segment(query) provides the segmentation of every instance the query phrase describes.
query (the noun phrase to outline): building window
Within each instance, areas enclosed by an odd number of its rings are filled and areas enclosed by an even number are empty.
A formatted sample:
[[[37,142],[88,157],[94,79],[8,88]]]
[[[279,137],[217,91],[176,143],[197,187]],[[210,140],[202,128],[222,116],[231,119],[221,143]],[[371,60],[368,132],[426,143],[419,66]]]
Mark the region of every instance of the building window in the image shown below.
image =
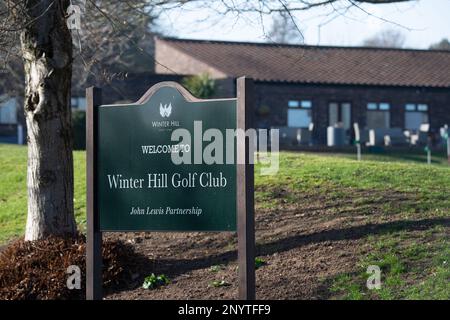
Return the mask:
[[[376,103],[368,103],[367,105],[367,109],[370,110],[377,110],[378,108],[378,104]]]
[[[291,108],[298,108],[300,106],[299,101],[294,100],[290,100],[288,103],[288,107]]]
[[[82,110],[86,110],[86,98],[84,97],[72,97],[71,100],[71,107],[74,109]]]
[[[329,126],[345,128],[347,130],[351,128],[351,104],[347,102],[342,103],[332,102],[329,105]]]
[[[371,129],[390,128],[390,104],[385,102],[380,103],[370,102],[367,105],[367,113],[366,111],[367,117],[366,122],[367,128]]]
[[[14,98],[4,97],[0,97],[0,124],[16,124],[17,122],[17,106],[16,99]]]
[[[287,113],[288,121],[288,127],[308,128],[312,121],[312,102],[309,100],[289,100],[288,103],[288,115]]]
[[[417,107],[417,111],[427,112],[428,110],[428,105],[426,104],[418,104]]]
[[[312,108],[312,102],[309,100],[302,100],[300,103],[301,108],[310,109]]]
[[[389,111],[390,109],[390,104],[388,103],[381,103],[378,105],[379,109],[380,110],[385,111]]]
[[[421,126],[429,123],[429,119],[428,112],[429,108],[427,104],[417,104],[409,103],[405,105],[405,128],[409,130],[420,130]]]

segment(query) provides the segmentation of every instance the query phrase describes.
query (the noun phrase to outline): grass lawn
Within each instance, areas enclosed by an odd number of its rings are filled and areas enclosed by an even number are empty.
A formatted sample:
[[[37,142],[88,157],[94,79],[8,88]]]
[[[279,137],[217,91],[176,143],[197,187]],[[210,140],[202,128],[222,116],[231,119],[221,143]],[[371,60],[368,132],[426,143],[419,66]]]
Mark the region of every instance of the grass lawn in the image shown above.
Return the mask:
[[[10,239],[23,235],[26,223],[27,201],[26,174],[27,162],[27,148],[22,146],[4,144],[0,144],[0,244],[4,243]],[[85,201],[86,197],[85,186],[85,153],[81,151],[74,152],[75,187],[74,207],[77,221],[81,230],[85,230]]]
[[[283,207],[296,204],[301,199],[315,203],[325,203],[326,210],[323,218],[314,219],[314,223],[324,222],[332,225],[335,220],[342,219],[336,239],[353,239],[353,235],[345,234],[350,230],[360,228],[356,220],[361,220],[370,227],[364,227],[361,241],[356,244],[361,247],[356,265],[349,271],[322,280],[330,293],[327,297],[333,299],[450,299],[450,169],[444,156],[436,159],[431,166],[414,160],[406,155],[366,155],[365,159],[372,159],[360,162],[355,161],[353,155],[345,154],[313,154],[283,153],[280,162],[280,171],[277,176],[264,177],[256,175],[256,207],[270,209],[280,205],[279,198],[285,203]],[[382,273],[382,288],[378,290],[368,290],[365,284],[369,275],[366,268],[370,265],[380,266]]]
[[[332,299],[368,299],[431,298],[450,299],[450,256],[449,235],[450,199],[450,167],[445,164],[445,157],[437,157],[431,166],[410,159],[403,154],[398,156],[367,156],[365,161],[356,162],[350,154],[319,154],[283,152],[280,158],[280,172],[274,176],[260,176],[256,167],[256,188],[257,234],[259,220],[263,226],[262,214],[278,211],[281,223],[283,210],[299,210],[299,206],[310,205],[305,212],[312,215],[316,206],[322,206],[325,213],[314,216],[310,222],[312,227],[323,225],[325,229],[311,236],[313,240],[328,236],[335,242],[356,238],[350,232],[358,235],[358,259],[348,270],[321,277],[321,282],[328,292],[325,296]],[[27,152],[25,147],[0,144],[0,244],[23,234],[26,216],[26,158]],[[75,152],[75,208],[76,218],[81,230],[85,230],[85,152]],[[365,285],[367,277],[366,270],[368,265],[379,265],[382,271],[382,290],[368,290]],[[308,228],[308,216],[304,219],[298,214],[293,215],[301,227]],[[268,240],[259,238],[257,245],[266,248],[259,253],[270,250]],[[280,228],[280,233],[285,237],[293,233]],[[299,237],[309,232],[305,229],[299,230]],[[267,227],[273,234],[278,229]]]

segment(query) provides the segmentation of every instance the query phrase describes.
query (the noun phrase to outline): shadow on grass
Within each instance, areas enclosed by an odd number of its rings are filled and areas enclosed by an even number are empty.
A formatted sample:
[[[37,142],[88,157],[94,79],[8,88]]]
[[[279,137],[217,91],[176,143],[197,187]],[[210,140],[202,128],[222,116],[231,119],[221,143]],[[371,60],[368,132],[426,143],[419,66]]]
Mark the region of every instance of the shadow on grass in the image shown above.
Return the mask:
[[[270,242],[258,244],[256,250],[256,255],[270,255],[274,253],[288,251],[295,248],[311,244],[333,241],[351,240],[355,240],[367,237],[373,235],[379,235],[401,231],[416,231],[425,230],[439,225],[446,226],[450,226],[450,218],[429,218],[431,219],[411,220],[403,220],[378,224],[369,224],[341,229],[334,229],[308,234],[295,235]],[[137,280],[135,285],[131,285],[126,289],[135,289],[141,285],[146,275],[153,273],[164,273],[170,278],[174,278],[179,275],[195,270],[207,268],[213,265],[225,264],[237,259],[237,250],[231,250],[216,255],[206,256],[193,259],[150,259],[138,253],[134,258],[133,264],[140,267],[139,272],[140,276]]]
[[[427,155],[425,151],[421,152],[413,152],[406,150],[404,152],[374,151],[363,149],[362,154],[363,160],[373,161],[394,162],[398,161],[403,162],[409,162],[421,164],[427,164]],[[441,164],[446,165],[447,158],[447,154],[445,152],[437,151],[432,151],[432,155],[431,164]],[[344,157],[350,159],[356,159],[356,156],[354,152],[347,151],[338,152],[330,153],[330,155],[339,156]],[[328,155],[325,152],[324,155]]]
[[[386,159],[391,158],[394,160],[399,159],[404,161],[420,163],[424,164],[427,163],[427,157],[425,153],[423,155],[417,154],[408,154],[404,153],[406,154],[381,154],[379,155],[388,158]],[[431,163],[436,164],[441,164],[445,159],[443,154],[437,153],[439,154],[432,154],[432,156]],[[439,160],[435,159],[439,157]]]

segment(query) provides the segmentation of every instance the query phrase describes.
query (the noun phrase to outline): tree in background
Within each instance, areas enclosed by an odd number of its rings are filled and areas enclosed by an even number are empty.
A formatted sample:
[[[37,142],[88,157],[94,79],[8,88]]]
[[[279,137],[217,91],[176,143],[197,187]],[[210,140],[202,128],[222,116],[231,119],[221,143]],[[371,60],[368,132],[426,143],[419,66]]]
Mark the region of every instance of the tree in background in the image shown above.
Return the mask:
[[[73,161],[72,154],[73,146],[71,104],[72,73],[75,72],[76,84],[83,88],[89,76],[96,82],[109,78],[120,70],[128,70],[133,62],[149,61],[148,66],[152,66],[150,58],[143,59],[136,56],[147,54],[142,47],[149,46],[151,37],[148,28],[153,20],[145,0],[105,1],[101,7],[94,1],[89,1],[84,9],[85,1],[53,0],[9,0],[0,3],[0,15],[2,19],[0,26],[1,61],[7,77],[2,76],[0,82],[7,85],[8,91],[17,92],[24,84],[24,110],[27,127],[28,157],[27,177],[28,195],[28,214],[25,235],[25,240],[35,240],[44,238],[50,235],[74,235],[77,229],[74,217],[73,196]],[[78,12],[81,16],[79,28],[70,30],[68,22],[71,17],[70,4],[78,3],[83,11]]]
[[[372,37],[367,39],[363,41],[363,46],[369,47],[392,48],[402,48],[406,40],[404,34],[397,30],[391,29],[387,29],[378,33]]]
[[[272,27],[267,36],[267,37],[270,42],[284,44],[304,44],[304,39],[303,34],[295,21],[293,16],[288,12],[283,11],[274,16],[273,21]]]
[[[450,51],[450,43],[448,39],[442,39],[440,42],[430,45],[429,49],[432,50],[445,50]]]
[[[4,0],[0,4],[0,58],[7,59],[13,55],[23,61],[25,83],[24,94],[24,109],[27,126],[28,158],[27,177],[28,199],[28,212],[25,236],[25,240],[35,240],[44,238],[50,235],[74,235],[76,231],[73,203],[73,161],[72,154],[73,144],[71,130],[71,82],[74,58],[72,36],[67,23],[76,14],[70,0]],[[114,10],[105,11],[108,1],[87,0],[116,31],[122,32],[125,37],[132,28],[121,18],[122,10],[131,9],[135,15],[146,15],[148,7],[158,8],[160,13],[175,8],[179,8],[193,3],[199,8],[210,8],[212,4],[219,3],[223,10],[216,13],[224,15],[228,13],[270,15],[279,12],[292,13],[318,7],[329,7],[344,0],[299,0],[285,1],[257,0],[252,1],[220,0],[201,1],[195,0],[158,0],[154,1],[134,0],[122,0]],[[91,48],[94,57],[96,50],[103,50],[105,45],[114,40],[114,34],[105,34],[102,23],[96,24],[99,37],[95,48]],[[112,69],[119,65],[115,59],[117,52],[123,53],[128,52],[118,42],[109,52],[110,61],[106,66]],[[409,1],[410,0],[355,0],[349,2],[351,6],[357,6],[362,3],[378,4]],[[95,57],[84,62],[87,71],[96,63]],[[92,35],[86,35],[91,42]]]
[[[109,83],[112,79],[132,70],[147,71],[153,71],[153,51],[154,44],[153,37],[157,34],[155,20],[154,6],[149,5],[147,0],[108,0],[98,4],[94,1],[88,1],[82,13],[80,29],[71,29],[74,47],[73,83],[78,91],[84,91],[87,85],[95,84],[99,86]]]
[[[146,0],[134,0],[130,1],[112,0],[101,2],[101,8],[95,1],[72,0],[72,4],[80,4],[81,12],[79,29],[71,29],[73,43],[72,84],[74,90],[82,93],[87,86],[95,84],[101,86],[131,70],[152,71],[154,66],[152,62],[154,44],[153,37],[160,33],[155,21],[154,7],[148,6]],[[20,45],[19,32],[1,32],[0,37],[1,42],[0,55],[0,72],[8,76],[0,77],[0,86],[3,92],[11,96],[18,96],[24,89],[24,73]],[[8,3],[0,2],[0,12],[6,12]]]
[[[212,79],[208,73],[203,73],[203,74],[187,77],[184,78],[182,82],[183,86],[187,88],[195,97],[203,99],[211,98],[215,94],[216,90],[216,84],[214,79]]]

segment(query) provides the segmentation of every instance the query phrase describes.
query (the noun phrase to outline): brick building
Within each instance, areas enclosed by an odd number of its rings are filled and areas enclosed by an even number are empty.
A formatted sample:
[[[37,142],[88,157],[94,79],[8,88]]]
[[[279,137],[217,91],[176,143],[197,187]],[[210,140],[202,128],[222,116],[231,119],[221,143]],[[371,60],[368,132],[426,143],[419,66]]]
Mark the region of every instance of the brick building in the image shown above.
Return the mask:
[[[403,135],[405,131],[412,133],[427,130],[438,133],[440,127],[450,123],[450,51],[441,51],[355,47],[339,47],[250,43],[214,41],[186,40],[170,38],[155,38],[155,72],[162,74],[190,74],[209,73],[213,78],[222,79],[218,95],[224,97],[235,96],[234,78],[244,75],[252,77],[255,81],[255,106],[256,126],[260,128],[276,127],[308,130],[312,128],[312,139],[319,144],[326,143],[328,126],[337,127],[344,133],[346,143],[350,143],[354,136],[353,123],[357,122],[362,131],[399,132]]]
[[[86,106],[85,87],[93,85],[102,87],[102,99],[104,104],[123,103],[128,103],[137,101],[149,88],[157,83],[164,81],[169,81],[182,82],[183,75],[165,74],[156,74],[153,72],[128,72],[115,77],[107,83],[100,84],[92,83],[72,86],[71,99],[71,103],[72,111],[85,111]],[[22,90],[16,90],[2,91],[0,87],[0,143],[26,143],[26,126],[23,105]]]
[[[341,128],[345,143],[351,143],[354,137],[353,123],[357,122],[363,133],[362,141],[367,143],[369,131],[401,135],[407,130],[414,133],[428,123],[430,132],[438,132],[443,125],[450,124],[450,51],[409,50],[356,47],[337,47],[187,40],[168,38],[155,38],[155,72],[143,72],[127,73],[125,78],[119,77],[103,87],[104,103],[130,102],[138,100],[149,87],[160,81],[181,81],[185,75],[208,73],[216,79],[217,89],[216,97],[235,97],[235,79],[243,74],[255,79],[255,110],[256,128],[280,128],[282,133],[287,133],[288,142],[325,144],[327,140],[327,130],[329,126]],[[0,142],[15,142],[19,140],[17,132],[20,123],[26,135],[22,104],[19,98],[0,92]],[[72,94],[72,108],[84,110],[85,105],[85,91],[74,86]],[[298,140],[299,133],[308,139]]]

